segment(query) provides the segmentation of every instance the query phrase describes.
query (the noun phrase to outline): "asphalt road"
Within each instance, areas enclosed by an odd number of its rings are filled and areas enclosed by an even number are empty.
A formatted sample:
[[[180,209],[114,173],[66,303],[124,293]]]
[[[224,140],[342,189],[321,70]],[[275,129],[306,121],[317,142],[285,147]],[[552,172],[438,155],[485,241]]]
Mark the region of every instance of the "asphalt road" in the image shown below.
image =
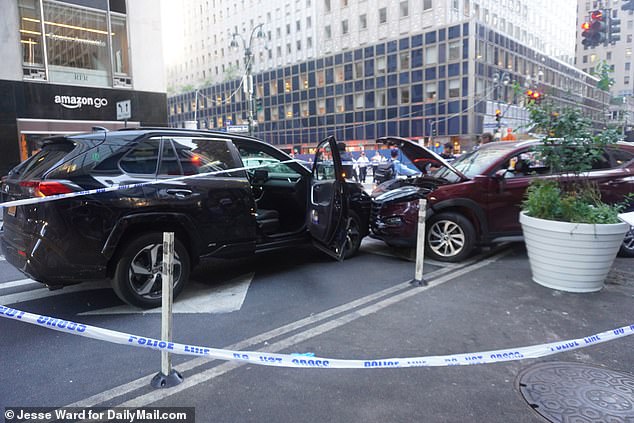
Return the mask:
[[[239,350],[314,354],[321,357],[363,359],[451,354],[524,346],[576,338],[634,323],[634,273],[629,259],[617,259],[605,289],[595,294],[569,294],[544,288],[530,281],[530,271],[522,243],[505,245],[457,266],[426,261],[425,274],[431,286],[413,287],[406,283],[413,275],[415,264],[377,242],[367,241],[356,258],[338,264],[309,247],[237,261],[212,261],[194,271],[192,286],[211,299],[174,315],[174,341]],[[343,370],[289,369],[178,356],[173,361],[186,380],[178,387],[156,390],[149,386],[150,378],[160,370],[160,353],[77,337],[10,320],[0,319],[2,370],[0,377],[0,406],[194,406],[198,422],[324,422],[423,422],[543,422],[518,393],[517,378],[521,371],[539,362],[561,361],[591,364],[632,374],[634,336],[550,357],[485,365],[400,369]],[[95,284],[76,291],[43,293],[0,260],[0,303],[28,311],[149,337],[160,338],[160,314],[121,313],[120,302],[106,285]],[[233,308],[225,309],[228,299],[218,294],[232,288]]]

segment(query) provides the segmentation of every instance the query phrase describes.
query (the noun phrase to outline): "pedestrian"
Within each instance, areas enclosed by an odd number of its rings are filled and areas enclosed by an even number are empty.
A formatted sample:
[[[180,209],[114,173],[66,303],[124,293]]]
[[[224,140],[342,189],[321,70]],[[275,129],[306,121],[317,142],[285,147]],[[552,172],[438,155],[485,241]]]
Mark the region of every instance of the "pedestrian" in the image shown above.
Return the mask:
[[[478,141],[475,146],[474,145],[473,151],[479,150],[482,145],[489,143],[493,141],[493,136],[494,135],[489,132],[487,132],[482,134],[482,135],[478,137]]]
[[[455,158],[453,154],[453,145],[450,143],[452,142],[448,142],[443,145],[443,150],[441,154],[440,155],[441,157],[447,160],[452,160]]]
[[[418,172],[411,169],[405,165],[402,164],[398,158],[399,152],[396,148],[391,151],[391,156],[390,160],[393,164],[394,173],[394,177],[401,176],[407,176],[416,174]]]
[[[377,169],[379,165],[384,157],[380,154],[378,150],[377,150],[371,160],[372,165],[373,177],[373,182],[376,183],[376,177]]]
[[[361,151],[359,158],[357,159],[357,163],[359,170],[359,176],[360,182],[365,183],[366,179],[367,172],[367,168],[369,164],[369,160],[366,155],[364,151]]]

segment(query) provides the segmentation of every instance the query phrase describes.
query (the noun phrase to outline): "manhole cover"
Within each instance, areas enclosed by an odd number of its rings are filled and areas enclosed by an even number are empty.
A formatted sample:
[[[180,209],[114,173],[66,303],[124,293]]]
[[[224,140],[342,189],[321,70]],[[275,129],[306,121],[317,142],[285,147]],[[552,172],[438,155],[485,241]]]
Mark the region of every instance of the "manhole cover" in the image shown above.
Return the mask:
[[[523,371],[517,378],[519,391],[531,407],[542,416],[552,422],[569,422],[582,423],[607,422],[611,423],[624,422],[634,422],[634,376],[593,366],[574,363],[558,362],[539,363]]]

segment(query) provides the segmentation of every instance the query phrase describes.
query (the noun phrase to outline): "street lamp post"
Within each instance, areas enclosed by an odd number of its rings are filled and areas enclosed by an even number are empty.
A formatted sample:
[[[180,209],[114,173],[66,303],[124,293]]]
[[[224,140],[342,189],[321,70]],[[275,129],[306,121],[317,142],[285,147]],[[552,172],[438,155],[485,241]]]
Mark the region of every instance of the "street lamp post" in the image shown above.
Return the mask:
[[[232,35],[232,40],[230,44],[230,48],[235,49],[239,48],[238,37],[242,40],[244,51],[245,74],[243,78],[243,90],[247,95],[248,125],[249,136],[254,136],[254,99],[253,95],[254,89],[253,83],[252,68],[253,56],[252,49],[252,45],[254,38],[259,39],[265,38],[265,34],[262,30],[263,24],[259,24],[252,29],[247,41],[241,34],[237,32]]]
[[[505,87],[509,85],[511,81],[510,75],[506,72],[501,73],[497,71],[493,76],[493,83],[495,87],[495,95],[498,107],[498,110],[500,110],[500,100],[499,89],[502,84]],[[497,125],[496,130],[498,134],[501,130],[501,118],[503,114],[498,117],[496,112]]]

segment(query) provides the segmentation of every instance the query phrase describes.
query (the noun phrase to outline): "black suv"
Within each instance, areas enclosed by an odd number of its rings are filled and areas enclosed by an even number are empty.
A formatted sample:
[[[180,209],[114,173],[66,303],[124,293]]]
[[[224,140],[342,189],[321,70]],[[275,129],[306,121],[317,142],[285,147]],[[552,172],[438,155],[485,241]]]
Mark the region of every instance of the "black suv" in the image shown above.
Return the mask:
[[[312,239],[315,245],[339,259],[354,255],[367,232],[370,200],[360,185],[345,180],[336,140],[330,137],[320,142],[311,171],[277,148],[253,138],[220,132],[182,130],[162,128],[94,132],[87,134],[51,138],[44,141],[41,151],[13,169],[6,179],[3,189],[7,200],[14,200],[154,181],[148,185],[21,206],[4,207],[4,230],[2,236],[2,249],[7,261],[30,277],[53,289],[90,280],[110,278],[115,292],[124,302],[146,308],[161,305],[162,231],[175,231],[174,296],[183,290],[192,268],[203,257],[233,258],[304,243]],[[173,181],[169,179],[198,174],[205,175]]]

